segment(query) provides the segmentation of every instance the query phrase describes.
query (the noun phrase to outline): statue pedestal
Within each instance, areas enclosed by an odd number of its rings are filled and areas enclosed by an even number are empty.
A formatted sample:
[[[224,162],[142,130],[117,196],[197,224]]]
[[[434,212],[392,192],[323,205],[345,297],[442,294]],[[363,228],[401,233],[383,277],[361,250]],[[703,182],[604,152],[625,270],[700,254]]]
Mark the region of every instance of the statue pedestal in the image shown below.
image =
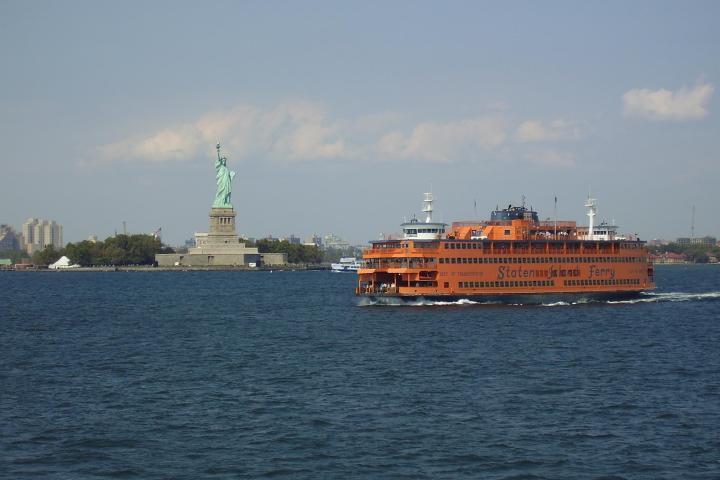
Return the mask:
[[[220,267],[235,266],[246,266],[250,263],[261,264],[261,256],[255,247],[246,247],[235,231],[235,224],[236,212],[231,208],[212,208],[209,215],[210,221],[210,231],[206,233],[195,233],[196,246],[188,249],[187,254],[178,254],[156,255],[156,260],[160,266],[186,266],[203,267],[216,266]]]
[[[212,208],[209,215],[210,221],[210,228],[209,232],[196,234],[196,247],[189,249],[188,254],[232,254],[243,255],[251,253],[257,253],[257,249],[251,248],[246,248],[237,234],[235,228],[235,222],[236,214],[233,208]]]
[[[235,235],[235,220],[236,214],[233,208],[212,208],[209,215],[210,219],[210,228],[209,235],[223,235],[230,234]]]

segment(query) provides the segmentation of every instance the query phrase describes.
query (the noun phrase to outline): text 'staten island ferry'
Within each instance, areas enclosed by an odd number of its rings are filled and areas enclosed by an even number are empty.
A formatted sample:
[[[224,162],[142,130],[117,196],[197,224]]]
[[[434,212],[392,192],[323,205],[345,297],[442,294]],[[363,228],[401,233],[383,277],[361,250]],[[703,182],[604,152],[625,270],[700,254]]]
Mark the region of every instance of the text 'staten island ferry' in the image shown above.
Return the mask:
[[[426,216],[424,223],[414,219],[402,224],[403,238],[373,241],[363,255],[364,264],[358,271],[357,295],[378,299],[395,298],[424,298],[430,300],[448,300],[469,299],[482,302],[535,303],[613,299],[636,296],[641,292],[655,288],[653,280],[653,268],[643,241],[616,235],[617,227],[603,223],[595,227],[596,202],[589,197],[587,202],[589,227],[578,227],[574,221],[539,221],[537,213],[522,206],[494,210],[489,221],[475,222],[456,222],[448,229],[447,224],[432,222],[433,196],[426,192],[423,210]]]

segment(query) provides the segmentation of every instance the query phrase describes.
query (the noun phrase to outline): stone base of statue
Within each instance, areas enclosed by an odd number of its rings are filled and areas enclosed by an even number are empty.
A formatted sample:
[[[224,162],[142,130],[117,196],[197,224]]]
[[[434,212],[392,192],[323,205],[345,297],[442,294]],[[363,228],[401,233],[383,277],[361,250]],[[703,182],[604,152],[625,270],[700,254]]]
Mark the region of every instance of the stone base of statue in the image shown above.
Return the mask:
[[[283,265],[287,262],[285,254],[260,254],[256,247],[247,247],[241,238],[236,234],[235,221],[236,214],[233,208],[213,208],[209,214],[210,222],[209,232],[195,233],[195,247],[189,248],[187,254],[159,254],[155,256],[158,266],[199,267],[234,267],[272,265]]]

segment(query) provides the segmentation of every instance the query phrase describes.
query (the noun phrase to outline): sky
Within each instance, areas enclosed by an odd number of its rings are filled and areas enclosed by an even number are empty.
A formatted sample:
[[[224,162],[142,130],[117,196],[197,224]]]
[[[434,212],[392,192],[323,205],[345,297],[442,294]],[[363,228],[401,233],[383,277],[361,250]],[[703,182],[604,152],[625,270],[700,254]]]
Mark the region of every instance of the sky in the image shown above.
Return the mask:
[[[645,239],[689,236],[695,206],[695,235],[720,236],[720,216],[717,211],[720,170],[720,28],[720,1],[547,2],[299,1],[204,2],[0,1],[0,222],[20,227],[29,216],[56,220],[63,225],[65,243],[95,235],[102,239],[127,226],[128,233],[149,233],[161,227],[165,243],[177,245],[206,229],[215,191],[214,148],[219,140],[235,177],[232,194],[238,233],[248,237],[335,234],[357,245],[400,230],[398,224],[421,211],[423,192],[435,193],[435,221],[486,219],[497,205],[521,204],[523,196],[543,220],[552,216],[556,196],[558,218],[588,224],[583,205],[589,193],[598,200],[598,220],[616,221],[622,231]]]

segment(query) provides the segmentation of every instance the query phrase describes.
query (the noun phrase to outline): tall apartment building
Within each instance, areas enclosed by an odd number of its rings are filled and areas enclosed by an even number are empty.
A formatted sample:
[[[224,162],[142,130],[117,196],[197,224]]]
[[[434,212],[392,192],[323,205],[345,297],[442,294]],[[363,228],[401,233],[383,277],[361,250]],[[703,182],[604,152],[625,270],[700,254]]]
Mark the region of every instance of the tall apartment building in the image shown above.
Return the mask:
[[[23,224],[23,234],[26,252],[31,255],[37,251],[39,251],[50,245],[57,249],[63,247],[62,232],[62,226],[53,220],[48,220],[31,218]]]
[[[21,248],[21,236],[16,233],[12,226],[4,224],[0,225],[0,250],[16,250]]]

